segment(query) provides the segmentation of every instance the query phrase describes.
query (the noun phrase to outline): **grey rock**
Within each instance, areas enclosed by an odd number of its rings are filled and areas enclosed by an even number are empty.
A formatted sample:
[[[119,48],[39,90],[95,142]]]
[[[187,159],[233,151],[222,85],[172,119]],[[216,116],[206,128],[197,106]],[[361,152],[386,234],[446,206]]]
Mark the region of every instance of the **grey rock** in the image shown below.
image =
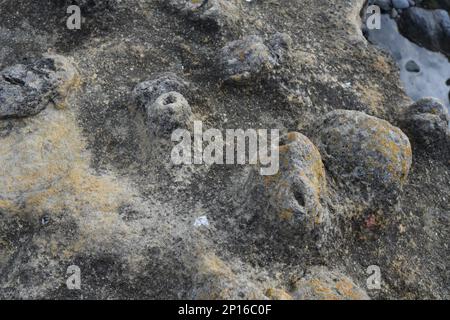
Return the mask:
[[[365,290],[355,284],[353,280],[339,271],[335,270],[330,270],[322,266],[315,266],[310,268],[302,278],[294,282],[291,294],[296,300],[368,300],[370,299]]]
[[[16,65],[6,68],[0,72],[0,118],[26,117],[35,115],[45,109],[50,102],[55,102],[64,98],[72,87],[79,84],[79,77],[77,72],[73,65],[64,57],[55,55],[48,55],[43,58],[25,65],[21,64]]]
[[[289,54],[290,51],[292,47],[292,39],[288,34],[284,33],[275,33],[269,41],[267,46],[268,46],[277,64],[280,64],[284,62]]]
[[[392,7],[391,15],[390,13],[391,18],[395,19],[396,18],[399,16],[399,13],[397,9],[393,8]]]
[[[191,120],[192,120],[192,111],[190,106],[186,99],[179,92],[168,92],[159,96],[153,104],[149,104],[146,108],[149,124],[148,123],[150,132],[156,136],[162,137],[171,135],[173,131],[179,128],[188,128]]]
[[[233,28],[240,18],[238,9],[234,0],[211,0],[205,1],[201,0],[197,1],[185,0],[171,0],[167,1],[163,0],[163,2],[171,8],[183,15],[194,21],[198,21],[218,28],[229,27]]]
[[[415,61],[411,60],[409,60],[405,65],[405,69],[410,72],[414,72],[415,73],[420,72],[420,67]]]
[[[175,91],[185,95],[188,91],[189,83],[184,80],[173,73],[165,73],[155,76],[154,79],[147,80],[136,85],[136,86],[133,90],[133,96],[137,105],[140,107],[145,107],[146,105],[150,105],[154,103],[158,97],[165,93]]]
[[[370,4],[373,4],[379,6],[381,10],[385,11],[386,12],[390,11],[392,8],[392,1],[390,0],[374,0],[370,1]]]
[[[450,153],[450,131],[449,127],[450,121],[450,117],[447,109],[439,100],[432,98],[423,98],[403,110],[399,126],[407,133],[411,140],[415,148],[423,148],[431,154],[442,158],[449,157]]]
[[[230,42],[220,51],[219,58],[219,65],[221,69],[222,75],[225,81],[233,82],[239,84],[247,84],[252,81],[260,78],[265,77],[269,74],[285,60],[291,45],[291,40],[289,36],[285,34],[276,34],[269,41],[267,46],[261,37],[254,35],[248,36],[241,39]]]
[[[410,4],[408,0],[392,0],[392,4],[394,8],[399,9],[405,9],[410,7]]]
[[[444,10],[427,10],[417,7],[411,7],[404,11],[398,21],[399,31],[406,37],[412,41],[432,51],[439,51],[449,56],[450,54],[450,28],[450,20],[449,13]]]
[[[412,155],[410,143],[406,135],[398,128],[385,121],[358,111],[342,110],[336,110],[327,114],[318,129],[318,141],[317,145],[321,153],[328,172],[344,185],[352,189],[352,197],[363,203],[369,204],[372,209],[378,208],[388,203],[395,203],[407,178],[412,160]]]
[[[269,212],[275,219],[286,222],[296,227],[299,233],[322,232],[328,227],[329,221],[328,211],[321,203],[326,197],[327,191],[327,187],[325,170],[320,153],[314,144],[305,136],[296,132],[291,132],[281,139],[279,148],[280,160],[280,165],[279,174],[272,176],[268,176],[264,178],[264,189],[272,208]]]

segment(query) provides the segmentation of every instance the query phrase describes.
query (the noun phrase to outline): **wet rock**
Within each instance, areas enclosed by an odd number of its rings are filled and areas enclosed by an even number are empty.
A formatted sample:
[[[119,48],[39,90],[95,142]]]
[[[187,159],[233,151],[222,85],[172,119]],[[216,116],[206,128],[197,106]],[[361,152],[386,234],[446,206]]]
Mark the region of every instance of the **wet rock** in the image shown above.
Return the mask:
[[[219,63],[224,80],[238,84],[246,84],[250,82],[266,76],[273,71],[274,68],[280,66],[287,54],[291,44],[291,40],[288,35],[279,33],[273,36],[266,45],[261,37],[254,35],[248,36],[238,40],[228,43],[220,52],[219,59]]]
[[[190,106],[184,96],[177,92],[168,92],[159,96],[153,104],[148,104],[146,108],[147,113],[149,130],[154,136],[170,136],[175,129],[182,128],[188,128],[192,119],[192,111]]]
[[[418,64],[414,61],[413,60],[409,60],[405,65],[405,69],[409,72],[413,72],[416,73],[420,72],[420,68]]]
[[[376,5],[380,7],[380,9],[384,11],[384,12],[388,12],[388,11],[392,10],[392,1],[390,0],[370,0],[369,3],[370,4]]]
[[[408,0],[392,0],[392,4],[395,9],[405,9],[410,7],[410,4]]]
[[[79,75],[72,63],[67,59],[61,56],[55,55],[48,55],[43,58],[27,64],[20,64],[5,68],[0,73],[0,119],[4,118],[25,117],[36,115],[47,107],[50,102],[57,104],[62,104],[70,89],[79,85]]]
[[[280,155],[280,169],[277,175],[264,177],[264,190],[273,209],[269,210],[271,215],[275,215],[276,219],[286,222],[296,227],[299,232],[323,230],[329,222],[328,211],[322,206],[321,202],[325,196],[327,187],[325,171],[319,151],[309,139],[300,133],[292,132],[282,139],[279,149]]]
[[[363,289],[359,287],[349,278],[340,272],[335,270],[330,270],[321,266],[317,266],[310,269],[304,277],[294,283],[294,289],[291,293],[294,299],[299,300],[370,300],[367,294]]]
[[[446,107],[437,99],[429,98],[425,98],[418,101],[406,108],[401,115],[400,126],[407,134],[410,138],[414,146],[426,149],[429,153],[438,155],[440,157],[450,155],[450,128],[449,130],[450,117]]]
[[[412,41],[433,51],[439,51],[449,56],[450,54],[450,33],[450,20],[449,13],[444,10],[427,10],[417,7],[412,7],[405,10],[401,15],[398,24],[400,32],[406,37]]]
[[[227,27],[233,27],[238,21],[240,19],[239,12],[236,1],[232,0],[169,0],[170,1],[163,1],[171,8],[183,15],[194,21],[199,21],[218,28]]]
[[[395,203],[407,178],[411,164],[411,147],[407,136],[398,128],[385,121],[357,111],[343,110],[337,110],[327,114],[318,128],[318,140],[317,145],[322,155],[327,171],[346,187],[359,202],[364,202],[374,209],[389,203]]]
[[[133,96],[138,106],[143,108],[147,105],[150,105],[154,103],[158,97],[165,93],[174,91],[186,95],[189,85],[188,83],[173,73],[165,73],[158,75],[153,79],[148,80],[140,83],[134,88],[133,92]]]

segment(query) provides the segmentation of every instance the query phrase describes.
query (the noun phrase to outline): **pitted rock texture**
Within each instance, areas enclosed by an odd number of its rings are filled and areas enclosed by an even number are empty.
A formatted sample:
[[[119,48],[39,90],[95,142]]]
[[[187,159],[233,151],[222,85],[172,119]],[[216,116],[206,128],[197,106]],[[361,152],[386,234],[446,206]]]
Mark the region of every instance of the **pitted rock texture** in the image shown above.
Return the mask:
[[[277,175],[264,177],[264,188],[268,199],[272,206],[268,214],[277,216],[276,219],[295,225],[299,233],[304,232],[324,232],[329,222],[329,218],[327,210],[320,204],[327,192],[327,186],[325,169],[319,152],[310,140],[302,134],[296,132],[292,132],[282,139],[279,149],[280,157],[280,168]]]
[[[168,93],[173,91],[178,92],[182,94],[186,94],[189,89],[189,84],[184,80],[180,78],[176,75],[172,73],[163,73],[163,74],[155,76],[155,79],[147,80],[136,85],[133,91],[134,98],[139,107],[144,107],[147,105],[152,105],[156,100],[159,97],[163,94]]]
[[[192,128],[191,122],[192,124],[193,118],[192,111],[188,102],[184,97],[184,96],[177,92],[170,92],[160,95],[153,104],[147,106],[147,113],[150,131],[157,136],[163,136],[165,135],[169,137],[176,129],[185,129]]]
[[[387,202],[395,203],[407,178],[411,166],[412,158],[411,146],[407,136],[398,128],[385,121],[357,111],[338,110],[327,114],[319,125],[318,146],[323,156],[327,170],[338,180],[356,192],[364,202],[368,203],[370,208],[374,209]]]

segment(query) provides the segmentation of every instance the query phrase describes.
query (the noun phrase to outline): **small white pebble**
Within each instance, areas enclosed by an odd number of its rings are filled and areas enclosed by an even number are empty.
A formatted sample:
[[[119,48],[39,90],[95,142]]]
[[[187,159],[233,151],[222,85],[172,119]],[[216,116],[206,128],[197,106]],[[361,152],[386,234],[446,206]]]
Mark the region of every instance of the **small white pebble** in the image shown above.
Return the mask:
[[[208,220],[206,216],[201,216],[197,218],[194,223],[194,227],[207,226],[209,226],[209,224]]]

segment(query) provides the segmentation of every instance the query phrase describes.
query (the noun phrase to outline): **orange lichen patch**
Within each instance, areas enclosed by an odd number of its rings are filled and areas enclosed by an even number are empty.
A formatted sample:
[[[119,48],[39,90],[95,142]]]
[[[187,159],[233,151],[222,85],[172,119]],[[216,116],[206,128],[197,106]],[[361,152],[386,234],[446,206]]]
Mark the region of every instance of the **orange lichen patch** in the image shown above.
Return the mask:
[[[401,180],[403,182],[408,175],[411,163],[411,157],[412,153],[409,141],[400,129],[392,126],[387,122],[373,118],[366,118],[368,119],[361,125],[368,130],[372,130],[374,133],[371,138],[370,148],[376,151],[383,156],[383,158],[387,159],[387,163],[376,163],[373,165],[385,166],[389,173]],[[394,136],[403,138],[403,144],[396,142],[392,137]]]
[[[265,295],[269,298],[273,300],[293,300],[293,297],[288,293],[285,290],[273,288],[269,288],[268,290],[267,288]]]
[[[71,120],[67,121],[65,117],[57,112],[47,112],[46,116],[42,114],[34,119],[29,120],[28,126],[19,133],[10,135],[1,140],[2,150],[0,157],[2,164],[0,171],[0,195],[12,201],[17,195],[37,192],[50,187],[65,176],[71,168],[79,159],[82,144]],[[46,117],[46,121],[41,120]]]
[[[57,75],[61,77],[60,80],[61,84],[57,89],[58,95],[57,99],[54,104],[56,109],[65,109],[67,106],[67,96],[73,91],[78,91],[81,87],[82,81],[78,71],[73,64],[73,62],[67,59],[57,55],[46,55],[55,61],[55,65],[57,70],[61,70],[64,72],[57,72]]]
[[[375,69],[385,74],[388,74],[392,72],[392,68],[390,65],[383,56],[379,55],[377,55],[374,62],[372,64]]]
[[[355,86],[356,90],[361,94],[361,99],[364,104],[370,107],[370,112],[373,114],[382,114],[383,112],[382,108],[384,103],[384,95],[379,91],[375,89],[374,90],[374,86],[365,86],[359,83],[356,83]]]
[[[359,300],[363,298],[355,289],[354,286],[348,279],[342,278],[336,284],[336,288],[337,290],[343,297],[345,299]]]
[[[200,261],[199,268],[199,272],[229,277],[233,277],[233,273],[231,269],[220,259],[214,254],[210,253],[209,254],[203,255]]]
[[[294,214],[292,209],[283,209],[279,214],[279,218],[282,220],[287,221],[292,220]]]
[[[284,154],[288,152],[289,150],[289,145],[283,145],[279,147],[278,150],[280,154]]]
[[[289,132],[287,135],[287,139],[292,142],[293,141],[297,140],[299,137],[298,133],[294,132]]]
[[[276,175],[270,176],[264,176],[263,178],[264,182],[264,186],[267,188],[268,188],[272,185],[278,180],[280,176],[280,172],[279,171]]]
[[[239,274],[234,273],[228,264],[223,261],[213,253],[202,253],[198,263],[198,272],[195,279],[199,286],[195,291],[195,299],[260,299],[264,298],[263,291],[252,282],[248,281]]]
[[[339,298],[333,293],[333,292],[330,287],[318,279],[311,279],[308,284],[313,290],[315,294],[325,300],[335,300]]]
[[[124,199],[124,190],[111,176],[97,176],[89,173],[89,158],[84,152],[84,144],[73,116],[69,114],[53,110],[47,110],[29,121],[29,125],[21,132],[10,135],[0,141],[2,145],[2,151],[0,157],[2,164],[0,171],[0,193],[3,197],[0,201],[0,207],[12,213],[18,210],[27,211],[32,210],[36,214],[40,214],[45,211],[54,212],[59,212],[68,207],[75,211],[85,208],[96,211],[107,212],[115,211]]]
[[[0,199],[0,210],[6,211],[8,212],[17,213],[19,210],[18,206],[16,205],[12,202],[8,200],[4,200]]]
[[[95,176],[86,171],[81,168],[74,168],[63,182],[69,187],[71,186],[74,194],[80,194],[84,197],[83,201],[91,208],[96,211],[107,212],[115,211],[121,203],[121,199],[124,199],[125,194],[123,189],[111,176]]]
[[[319,279],[313,279],[308,282],[308,284],[313,290],[315,294],[319,299],[330,300],[360,300],[365,298],[358,291],[350,280],[344,277],[343,277],[333,285],[327,284]]]

